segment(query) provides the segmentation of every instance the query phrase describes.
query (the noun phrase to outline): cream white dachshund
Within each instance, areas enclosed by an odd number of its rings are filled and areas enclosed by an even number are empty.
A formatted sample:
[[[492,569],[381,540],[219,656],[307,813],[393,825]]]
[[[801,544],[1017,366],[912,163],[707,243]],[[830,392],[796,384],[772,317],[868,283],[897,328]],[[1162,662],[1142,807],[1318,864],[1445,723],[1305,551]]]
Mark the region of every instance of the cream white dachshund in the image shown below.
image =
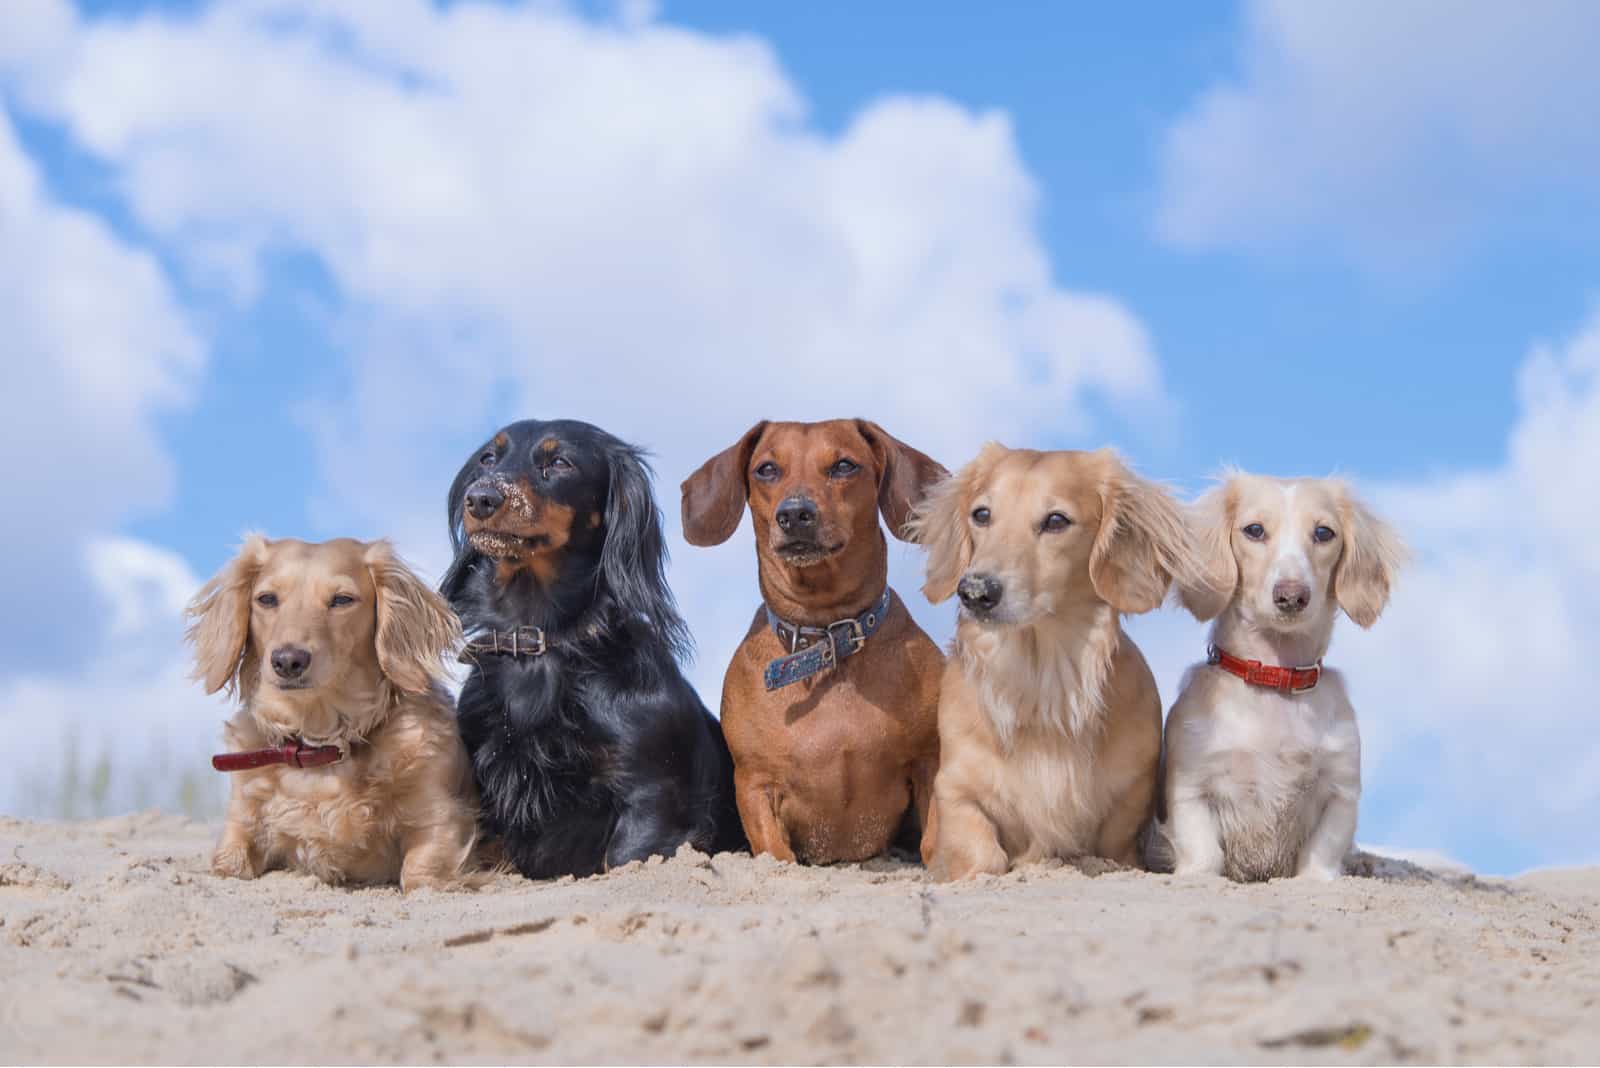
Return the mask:
[[[1164,743],[1165,818],[1148,838],[1150,867],[1182,874],[1220,874],[1241,882],[1291,876],[1331,879],[1339,875],[1355,836],[1361,782],[1359,733],[1343,677],[1323,664],[1340,610],[1361,627],[1372,627],[1388,602],[1393,578],[1406,553],[1398,537],[1337,480],[1283,479],[1234,474],[1196,503],[1190,514],[1208,581],[1180,586],[1181,602],[1201,621],[1214,619],[1206,661],[1191,668],[1166,723]]]

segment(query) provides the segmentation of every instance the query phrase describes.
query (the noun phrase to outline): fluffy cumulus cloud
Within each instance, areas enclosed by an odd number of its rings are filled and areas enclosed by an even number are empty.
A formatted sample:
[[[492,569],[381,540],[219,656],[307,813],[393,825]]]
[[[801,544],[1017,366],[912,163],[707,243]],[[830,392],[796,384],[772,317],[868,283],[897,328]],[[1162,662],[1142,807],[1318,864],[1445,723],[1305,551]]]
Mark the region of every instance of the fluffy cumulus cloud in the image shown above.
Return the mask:
[[[0,668],[52,655],[53,641],[81,616],[75,607],[92,594],[75,564],[86,550],[86,539],[132,516],[160,508],[171,491],[174,462],[159,440],[154,421],[160,412],[185,404],[204,354],[154,257],[123,242],[94,215],[62,205],[51,196],[4,109],[0,107],[0,322],[5,323],[6,412],[0,423],[0,461],[12,505],[0,511],[0,584],[30,610],[26,626],[8,626],[0,643]]]
[[[61,203],[25,150],[9,109],[0,105],[0,321],[5,324],[6,411],[0,422],[0,462],[8,505],[0,511],[0,580],[12,609],[0,629],[0,723],[11,759],[0,777],[0,811],[58,812],[64,784],[79,805],[112,806],[174,798],[156,777],[116,782],[99,773],[114,740],[146,755],[149,731],[169,724],[179,740],[192,735],[194,721],[176,713],[195,704],[182,687],[175,638],[179,592],[189,587],[185,565],[169,553],[112,536],[123,521],[161,509],[170,496],[176,466],[157,429],[158,416],[187,405],[204,362],[204,349],[156,258],[125,240],[95,214]],[[12,78],[50,54],[70,26],[70,13],[32,3],[7,13],[7,30],[0,44],[0,102],[9,102]]]
[[[1600,597],[1600,556],[1590,535],[1600,519],[1600,323],[1598,313],[1573,337],[1558,345],[1536,344],[1518,371],[1520,410],[1503,465],[1426,484],[1374,486],[1375,503],[1407,534],[1419,553],[1415,566],[1403,577],[1392,609],[1369,634],[1349,630],[1340,641],[1340,658],[1349,669],[1363,716],[1367,780],[1389,791],[1397,808],[1386,831],[1396,844],[1432,845],[1462,856],[1490,849],[1521,862],[1600,861],[1600,836],[1592,817],[1600,803],[1600,740],[1594,732],[1600,629],[1593,607]]]
[[[0,780],[0,812],[40,816],[86,816],[154,806],[200,813],[219,813],[223,785],[206,770],[206,761],[226,710],[220,699],[206,697],[187,678],[189,666],[182,649],[183,606],[200,584],[183,559],[170,551],[127,537],[100,535],[86,540],[81,558],[68,562],[88,576],[94,597],[105,606],[102,626],[85,626],[72,643],[85,660],[76,671],[19,670],[0,675],[0,728],[7,740],[7,752],[17,757]]]
[[[1166,407],[1157,362],[1139,322],[1113,299],[1058,289],[1033,224],[1035,193],[1003,114],[975,114],[937,98],[884,98],[832,137],[807,125],[804,101],[761,41],[686,33],[633,12],[597,22],[551,7],[274,1],[221,5],[193,17],[51,23],[51,60],[28,73],[26,104],[63,125],[87,152],[113,166],[132,214],[196,277],[232,264],[231,292],[249,296],[266,252],[308,250],[322,262],[346,309],[339,329],[352,357],[348,392],[313,404],[310,421],[322,445],[317,515],[331,527],[386,530],[432,569],[443,563],[442,493],[455,466],[500,420],[513,415],[585,417],[656,451],[667,514],[676,526],[676,481],[762,416],[870,415],[952,464],[990,436],[1070,438],[1088,429],[1087,396],[1148,419]],[[721,552],[679,552],[675,576],[710,666],[723,662],[753,609],[753,568],[746,536]],[[709,667],[698,680],[714,694],[721,667]]]
[[[1309,4],[1286,0],[1251,0],[1246,5],[1238,74],[1206,91],[1164,137],[1159,195],[1159,229],[1173,241],[1194,246],[1280,247],[1309,242],[1333,246],[1360,260],[1382,268],[1437,257],[1498,228],[1543,225],[1543,236],[1557,235],[1600,207],[1594,194],[1600,175],[1600,75],[1593,62],[1592,43],[1600,34],[1600,7],[1585,0],[1550,0],[1531,7],[1428,0],[1404,3]]]

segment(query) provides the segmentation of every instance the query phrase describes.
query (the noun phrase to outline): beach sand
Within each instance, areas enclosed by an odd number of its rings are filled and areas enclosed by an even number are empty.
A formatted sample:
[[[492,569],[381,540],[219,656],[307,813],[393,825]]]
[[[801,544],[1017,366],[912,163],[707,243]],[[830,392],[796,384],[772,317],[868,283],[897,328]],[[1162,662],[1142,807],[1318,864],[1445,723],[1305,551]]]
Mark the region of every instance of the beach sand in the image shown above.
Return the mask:
[[[206,870],[216,827],[144,813],[98,823],[32,823],[0,818],[0,1059],[9,1062],[907,1062],[1187,1062],[1594,1061],[1600,1057],[1600,869],[1547,872],[1507,881],[1437,874],[1400,862],[1358,857],[1359,874],[1329,884],[1289,881],[1249,886],[1139,873],[1096,863],[1028,869],[957,886],[931,885],[915,865],[888,861],[823,869],[691,852],[591,879],[535,884],[507,874],[474,894],[330,888],[302,875],[275,873],[253,882],[216,880]]]

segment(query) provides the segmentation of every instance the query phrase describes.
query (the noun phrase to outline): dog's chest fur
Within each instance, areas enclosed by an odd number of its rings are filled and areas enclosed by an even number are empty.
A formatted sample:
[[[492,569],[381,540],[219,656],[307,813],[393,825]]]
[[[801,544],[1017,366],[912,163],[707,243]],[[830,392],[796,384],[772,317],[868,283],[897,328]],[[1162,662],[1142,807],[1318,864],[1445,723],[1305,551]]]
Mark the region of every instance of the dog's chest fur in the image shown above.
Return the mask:
[[[1110,783],[1093,768],[1099,725],[1092,725],[1081,736],[1051,728],[1019,730],[1006,757],[1008,768],[1004,775],[996,776],[996,788],[989,810],[999,832],[1001,844],[1014,863],[1024,863],[1048,857],[1071,857],[1095,851],[1098,831],[1111,802]]]
[[[482,790],[484,807],[492,830],[515,837],[531,837],[575,810],[608,809],[609,794],[598,776],[608,741],[587,710],[582,675],[571,666],[552,659],[548,662],[507,660],[495,663],[469,679],[458,706],[459,725]]]
[[[395,882],[400,876],[402,856],[398,815],[379,787],[372,785],[371,755],[363,753],[331,767],[308,769],[269,769],[254,774],[244,788],[247,796],[260,799],[259,817],[252,831],[268,869],[284,867],[305,871],[331,884]]]
[[[1224,856],[1224,873],[1233,880],[1252,881],[1295,875],[1303,849],[1334,789],[1359,790],[1359,743],[1353,718],[1338,715],[1343,701],[1339,681],[1328,672],[1317,689],[1301,695],[1285,695],[1226,679],[1206,727],[1205,744],[1195,771],[1204,780],[1203,795],[1216,814]]]
[[[789,651],[770,630],[761,611],[732,662],[725,682],[722,723],[733,757],[745,776],[756,776],[767,785],[798,858],[815,863],[865,859],[883,852],[901,825],[912,802],[912,765],[936,757],[938,684],[944,661],[935,646],[897,603],[886,622],[860,652],[812,678],[767,692],[761,678],[767,663]]]
[[[1106,695],[1121,634],[1113,611],[1099,605],[1071,631],[1074,640],[1066,640],[1053,627],[998,630],[974,627],[961,632],[957,654],[961,667],[960,684],[968,689],[992,732],[993,759],[1005,767],[994,772],[988,798],[979,800],[999,831],[1001,844],[1014,863],[1094,852],[1100,827],[1122,782],[1113,782],[1109,770],[1097,767],[1106,728]]]

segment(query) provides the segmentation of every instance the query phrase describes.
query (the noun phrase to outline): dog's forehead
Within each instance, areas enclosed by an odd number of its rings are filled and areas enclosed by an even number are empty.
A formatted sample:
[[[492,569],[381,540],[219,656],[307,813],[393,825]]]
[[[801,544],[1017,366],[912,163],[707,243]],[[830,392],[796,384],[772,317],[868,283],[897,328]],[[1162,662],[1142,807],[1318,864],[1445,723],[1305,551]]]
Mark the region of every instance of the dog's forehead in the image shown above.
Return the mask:
[[[350,583],[365,590],[373,584],[365,560],[368,545],[357,540],[345,538],[316,543],[285,539],[270,543],[261,573],[261,581],[287,582],[293,585],[322,585]]]
[[[1325,519],[1337,513],[1338,494],[1335,486],[1326,480],[1310,478],[1285,478],[1251,475],[1237,477],[1234,481],[1239,510],[1259,515],[1268,514],[1286,519],[1297,516]]]
[[[1080,504],[1098,499],[1099,465],[1093,454],[1073,451],[1012,450],[998,461],[981,489],[997,500],[1012,501],[1034,505],[1042,502]]]
[[[839,452],[847,452],[861,464],[871,464],[874,459],[871,448],[854,420],[840,419],[816,422],[777,422],[769,424],[756,445],[755,452],[781,455],[803,461],[812,457],[830,464]]]
[[[523,420],[508,425],[498,432],[490,443],[499,448],[516,447],[547,451],[560,446],[599,447],[607,436],[597,426],[577,420]]]

